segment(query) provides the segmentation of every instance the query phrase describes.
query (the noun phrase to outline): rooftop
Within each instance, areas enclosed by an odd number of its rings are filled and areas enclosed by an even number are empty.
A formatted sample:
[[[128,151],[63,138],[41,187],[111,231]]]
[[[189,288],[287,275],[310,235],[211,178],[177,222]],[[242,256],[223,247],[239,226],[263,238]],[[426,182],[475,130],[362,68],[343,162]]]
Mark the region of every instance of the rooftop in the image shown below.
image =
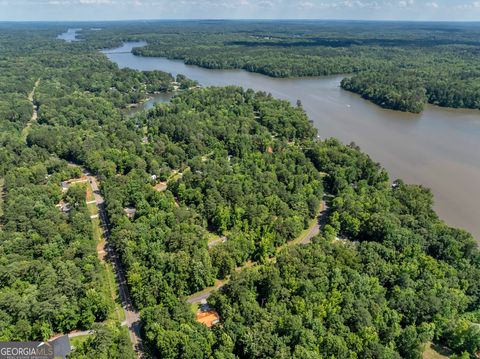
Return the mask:
[[[217,312],[213,310],[208,310],[210,311],[201,311],[196,314],[196,321],[205,325],[209,328],[218,323],[219,323],[220,319],[220,318]]]

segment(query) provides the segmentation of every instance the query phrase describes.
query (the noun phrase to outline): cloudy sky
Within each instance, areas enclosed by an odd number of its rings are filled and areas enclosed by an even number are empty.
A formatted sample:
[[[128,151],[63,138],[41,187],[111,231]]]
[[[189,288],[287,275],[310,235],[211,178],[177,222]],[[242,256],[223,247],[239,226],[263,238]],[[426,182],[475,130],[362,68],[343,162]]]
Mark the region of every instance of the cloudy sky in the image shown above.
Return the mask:
[[[403,20],[451,20],[480,21],[480,0],[313,0],[301,0],[297,1],[287,0],[0,0],[0,20],[110,20],[133,19],[216,19],[220,18],[261,19],[370,19]]]

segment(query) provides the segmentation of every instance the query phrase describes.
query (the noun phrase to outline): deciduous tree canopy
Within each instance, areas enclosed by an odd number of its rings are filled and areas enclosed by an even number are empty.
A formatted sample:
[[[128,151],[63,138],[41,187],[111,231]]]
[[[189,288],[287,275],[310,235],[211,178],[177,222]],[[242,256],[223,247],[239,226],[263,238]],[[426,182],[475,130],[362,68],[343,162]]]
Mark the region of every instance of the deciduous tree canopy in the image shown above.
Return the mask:
[[[479,350],[480,256],[474,239],[466,232],[446,226],[432,210],[433,197],[429,189],[396,181],[392,186],[385,170],[353,144],[347,146],[334,139],[319,141],[303,110],[265,94],[233,87],[188,90],[149,111],[128,117],[124,108],[156,91],[170,89],[174,77],[164,73],[120,70],[95,50],[120,40],[137,38],[113,26],[101,35],[87,34],[84,40],[70,45],[54,39],[60,27],[44,24],[13,26],[3,24],[0,36],[0,94],[0,172],[3,196],[0,235],[0,340],[46,339],[56,332],[93,327],[96,332],[73,353],[73,357],[132,357],[124,330],[111,323],[93,324],[107,319],[113,310],[105,285],[85,201],[85,187],[73,186],[63,194],[59,182],[81,175],[80,169],[67,161],[86,167],[100,179],[112,230],[111,243],[121,259],[135,306],[140,309],[145,343],[160,358],[256,358],[260,357],[327,358],[420,358],[423,344],[432,340],[450,347],[457,355],[472,356]],[[359,87],[372,99],[410,110],[411,100],[420,107],[422,95],[440,102],[444,92],[427,88],[413,68],[374,76],[367,65],[343,85]],[[196,322],[186,296],[212,285],[215,279],[225,279],[225,286],[209,298],[209,304],[218,311],[222,322],[210,329]],[[291,244],[317,215],[323,195],[330,206],[321,233],[309,245],[295,246]],[[330,40],[317,44],[333,51],[353,51],[352,39]],[[414,35],[398,51],[423,51],[416,48],[430,43]],[[380,45],[359,34],[360,45],[387,55],[376,46],[397,46],[383,39]],[[476,45],[467,33],[456,35],[460,50]],[[289,50],[251,34],[247,41],[266,42],[295,58]],[[181,76],[176,79],[187,89],[196,84]],[[62,200],[70,205],[67,212],[55,206]],[[392,96],[398,86],[409,93]],[[33,105],[38,108],[38,120],[32,119]],[[444,43],[447,53],[458,47]],[[32,102],[28,97],[37,82]],[[443,82],[433,78],[438,90]]]

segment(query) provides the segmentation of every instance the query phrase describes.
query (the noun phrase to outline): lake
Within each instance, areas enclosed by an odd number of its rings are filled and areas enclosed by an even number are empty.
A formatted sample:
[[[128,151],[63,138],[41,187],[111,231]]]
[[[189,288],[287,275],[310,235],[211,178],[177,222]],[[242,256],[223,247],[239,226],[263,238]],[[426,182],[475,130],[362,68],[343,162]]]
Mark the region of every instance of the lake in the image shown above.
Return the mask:
[[[79,41],[76,37],[78,32],[82,30],[81,28],[69,28],[67,31],[57,36],[57,39],[65,40],[67,42]]]
[[[139,70],[161,70],[175,75],[181,73],[205,86],[237,85],[247,88],[269,92],[276,97],[289,100],[294,104],[300,99],[305,110],[322,138],[335,137],[346,143],[354,142],[389,171],[391,179],[400,178],[409,183],[421,184],[431,188],[435,196],[435,208],[440,217],[450,225],[468,230],[480,240],[480,111],[449,109],[428,105],[422,114],[411,114],[383,109],[363,99],[358,95],[342,90],[339,85],[343,76],[284,79],[273,78],[241,70],[212,70],[190,65],[185,65],[183,61],[163,58],[133,56],[131,52],[132,47],[144,46],[146,42],[129,42],[118,48],[102,51],[121,68],[127,67]],[[169,95],[158,96],[158,101],[168,101]],[[155,99],[147,103],[147,107],[152,105]]]

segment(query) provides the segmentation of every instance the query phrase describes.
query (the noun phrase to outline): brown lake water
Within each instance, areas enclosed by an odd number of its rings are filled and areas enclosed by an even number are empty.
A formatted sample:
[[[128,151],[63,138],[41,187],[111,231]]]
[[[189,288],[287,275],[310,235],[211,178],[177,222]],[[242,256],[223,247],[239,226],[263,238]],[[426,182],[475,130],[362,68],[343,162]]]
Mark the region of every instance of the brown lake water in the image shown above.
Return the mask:
[[[144,46],[144,42],[126,43],[118,48],[104,51],[110,60],[121,66],[139,70],[161,70],[175,75],[181,73],[205,86],[217,86],[234,85],[269,92],[275,97],[290,100],[294,105],[299,98],[308,115],[322,138],[335,137],[346,143],[354,142],[389,171],[391,179],[400,178],[409,183],[421,184],[431,188],[435,196],[435,208],[440,217],[452,226],[463,228],[472,233],[480,241],[480,110],[447,109],[428,105],[422,114],[409,114],[380,108],[357,95],[343,90],[339,86],[342,76],[284,79],[273,78],[240,70],[209,70],[197,66],[185,65],[183,61],[163,58],[134,56],[130,51],[133,47]],[[143,105],[150,108],[154,102],[167,102],[172,95],[161,95]]]

